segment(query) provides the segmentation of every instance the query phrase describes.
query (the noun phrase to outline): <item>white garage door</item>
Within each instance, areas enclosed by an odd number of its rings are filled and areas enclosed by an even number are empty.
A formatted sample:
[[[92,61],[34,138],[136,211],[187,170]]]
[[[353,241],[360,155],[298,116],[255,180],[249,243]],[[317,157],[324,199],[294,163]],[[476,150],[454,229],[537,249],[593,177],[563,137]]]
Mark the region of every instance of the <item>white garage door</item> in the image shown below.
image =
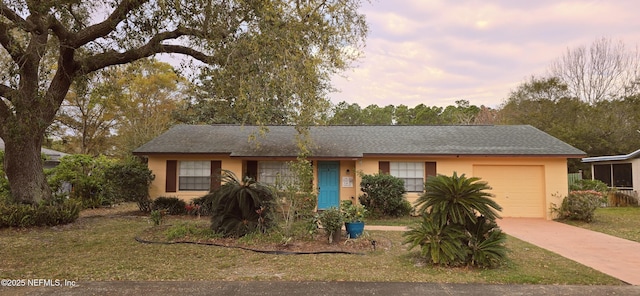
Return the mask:
[[[503,217],[531,217],[540,218],[545,217],[545,201],[544,170],[543,166],[519,166],[497,165],[474,165],[473,171],[474,176],[478,177],[487,182],[492,189],[491,193],[495,195],[495,200],[503,209],[500,215]]]

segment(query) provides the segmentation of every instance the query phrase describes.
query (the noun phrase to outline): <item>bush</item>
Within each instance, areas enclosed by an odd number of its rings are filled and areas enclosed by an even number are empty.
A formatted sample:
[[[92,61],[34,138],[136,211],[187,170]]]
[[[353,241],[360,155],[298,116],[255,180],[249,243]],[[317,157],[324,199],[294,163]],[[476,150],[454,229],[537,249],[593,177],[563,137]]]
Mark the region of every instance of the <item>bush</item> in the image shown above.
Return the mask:
[[[108,206],[124,201],[136,201],[141,211],[150,212],[150,201],[148,195],[148,189],[154,177],[145,164],[134,158],[130,158],[116,162],[103,156],[95,157],[87,155],[77,154],[63,157],[59,165],[47,172],[52,191],[62,195],[68,194],[71,198],[80,200],[84,207],[92,207]],[[66,184],[71,184],[73,189],[68,193],[61,189]]]
[[[212,218],[211,229],[216,233],[226,237],[241,237],[250,233],[258,231],[265,232],[270,228],[274,226],[273,219],[274,214],[273,212],[275,196],[272,190],[266,185],[249,178],[245,178],[241,183],[231,171],[223,171],[222,181],[223,185],[218,189],[212,193]]]
[[[49,204],[43,203],[36,206],[26,204],[10,203],[0,203],[0,228],[5,227],[21,227],[44,226],[52,226],[66,224],[74,222],[79,216],[81,206],[80,202],[73,200],[67,200],[59,204]]]
[[[103,173],[104,181],[103,189],[101,193],[105,199],[112,200],[134,201],[138,203],[139,209],[144,212],[149,212],[151,203],[148,192],[149,186],[155,177],[145,164],[136,158],[131,157],[112,164],[105,168]]]
[[[102,156],[95,158],[88,155],[77,154],[75,155],[69,155],[61,158],[60,164],[51,170],[49,180],[49,184],[53,192],[60,192],[60,188],[66,183],[72,184],[73,190],[68,194],[72,198],[81,201],[84,208],[93,208],[102,206],[113,205],[116,201],[112,197],[101,194],[104,186],[104,170],[110,161],[106,157]]]
[[[329,243],[333,243],[334,235],[340,232],[341,228],[344,223],[344,218],[342,213],[339,209],[335,207],[331,207],[330,209],[324,210],[318,214],[318,220],[327,234],[328,235]]]
[[[603,196],[601,192],[590,190],[584,191],[571,191],[568,196],[564,198],[559,208],[552,204],[552,211],[558,214],[558,219],[563,220],[578,220],[587,222],[591,222],[594,217],[595,210],[599,207],[603,200]]]
[[[204,215],[208,216],[212,214],[213,210],[213,201],[215,197],[215,194],[211,193],[208,194],[198,198],[193,199],[192,204],[193,202],[193,205],[198,207],[198,213],[196,214]]]
[[[360,184],[363,195],[359,196],[360,203],[368,209],[373,217],[385,217],[383,216],[398,217],[408,215],[412,209],[411,205],[404,196],[406,192],[403,180],[399,178],[386,174],[376,174],[372,175],[362,175],[362,179]]]
[[[433,264],[452,266],[468,265],[482,267],[494,267],[504,262],[506,258],[505,235],[494,221],[499,217],[496,211],[500,211],[501,207],[490,198],[491,194],[485,191],[491,189],[486,182],[481,182],[479,178],[466,178],[464,174],[458,177],[456,172],[451,177],[440,175],[428,178],[425,187],[425,192],[416,202],[417,210],[422,216],[422,220],[408,229],[403,235],[405,239],[404,243],[408,243],[411,249],[420,246],[420,254]]]
[[[577,180],[575,183],[570,185],[569,190],[572,191],[583,191],[590,190],[597,191],[603,194],[605,194],[611,190],[605,183],[599,180],[595,180],[581,179],[582,180]]]
[[[169,215],[181,215],[186,213],[186,204],[183,200],[176,197],[158,197],[153,201],[152,206],[152,210],[162,211],[166,211]]]

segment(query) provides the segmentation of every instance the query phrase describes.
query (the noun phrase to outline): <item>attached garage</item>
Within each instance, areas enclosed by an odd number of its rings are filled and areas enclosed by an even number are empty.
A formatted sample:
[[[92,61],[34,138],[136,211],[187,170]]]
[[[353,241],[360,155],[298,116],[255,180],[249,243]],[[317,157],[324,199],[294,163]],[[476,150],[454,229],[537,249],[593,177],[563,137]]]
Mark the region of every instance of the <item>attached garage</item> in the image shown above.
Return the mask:
[[[545,186],[544,167],[536,165],[474,165],[473,170],[473,175],[480,178],[488,183],[492,188],[491,194],[494,194],[496,202],[504,208],[500,216],[509,217],[545,217]]]

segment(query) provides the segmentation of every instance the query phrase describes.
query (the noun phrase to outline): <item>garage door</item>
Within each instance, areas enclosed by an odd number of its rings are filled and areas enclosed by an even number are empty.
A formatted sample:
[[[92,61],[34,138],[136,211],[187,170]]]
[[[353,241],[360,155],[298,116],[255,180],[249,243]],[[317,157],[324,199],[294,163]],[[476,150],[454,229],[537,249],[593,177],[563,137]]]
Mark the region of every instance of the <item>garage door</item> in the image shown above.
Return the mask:
[[[492,187],[491,193],[495,195],[495,200],[503,209],[500,215],[503,217],[532,217],[541,218],[545,217],[544,174],[544,170],[543,166],[517,166],[495,165],[474,165],[473,171],[474,176],[479,177],[484,181],[488,182],[489,186]]]

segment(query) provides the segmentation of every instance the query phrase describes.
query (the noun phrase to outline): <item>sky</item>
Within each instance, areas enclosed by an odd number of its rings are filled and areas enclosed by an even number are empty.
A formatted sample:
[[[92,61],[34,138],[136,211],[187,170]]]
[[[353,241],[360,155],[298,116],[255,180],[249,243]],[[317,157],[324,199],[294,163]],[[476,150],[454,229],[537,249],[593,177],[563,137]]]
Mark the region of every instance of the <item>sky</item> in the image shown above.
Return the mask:
[[[370,27],[362,58],[348,70],[333,78],[332,83],[340,92],[329,94],[333,103],[344,101],[358,104],[363,107],[373,104],[380,106],[403,104],[412,107],[421,103],[430,106],[453,106],[457,100],[468,100],[472,105],[498,108],[518,85],[532,76],[545,76],[550,63],[562,56],[569,49],[590,45],[596,40],[604,37],[616,42],[622,41],[628,50],[635,50],[640,44],[640,2],[636,0],[571,1],[557,0],[522,1],[518,0],[374,0],[364,3],[361,12],[365,14]]]

